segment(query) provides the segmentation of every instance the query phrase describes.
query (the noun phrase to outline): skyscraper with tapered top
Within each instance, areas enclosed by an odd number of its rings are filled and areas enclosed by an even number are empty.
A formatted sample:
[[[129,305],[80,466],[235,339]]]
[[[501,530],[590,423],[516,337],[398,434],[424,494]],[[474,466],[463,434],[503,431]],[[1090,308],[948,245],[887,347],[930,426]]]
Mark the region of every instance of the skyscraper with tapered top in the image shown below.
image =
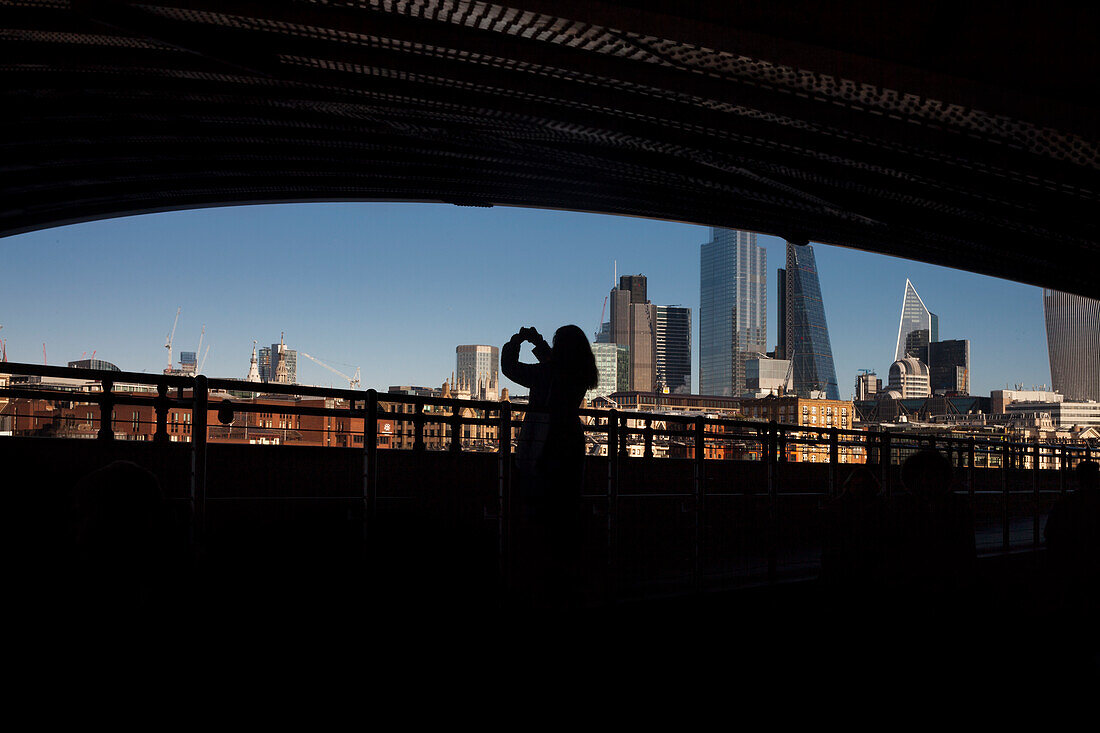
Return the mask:
[[[836,400],[840,399],[824,306],[813,247],[808,244],[795,244],[788,242],[786,246],[786,270],[780,270],[786,280],[783,289],[784,301],[779,304],[781,332],[785,341],[782,356],[792,361],[793,389],[800,396]]]
[[[767,351],[766,249],[757,245],[755,233],[712,228],[710,242],[701,245],[700,272],[700,361],[699,394],[738,397],[747,389],[745,361]]]
[[[894,359],[899,360],[909,356],[914,356],[927,364],[929,359],[928,352],[928,344],[939,340],[939,317],[928,310],[909,279],[907,279],[905,289]]]

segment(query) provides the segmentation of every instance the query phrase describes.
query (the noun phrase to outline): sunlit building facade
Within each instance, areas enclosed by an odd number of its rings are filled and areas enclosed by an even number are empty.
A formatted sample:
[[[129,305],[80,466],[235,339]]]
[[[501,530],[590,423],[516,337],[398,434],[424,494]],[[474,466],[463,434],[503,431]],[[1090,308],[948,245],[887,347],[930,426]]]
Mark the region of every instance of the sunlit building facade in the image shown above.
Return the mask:
[[[701,245],[700,314],[700,361],[699,394],[737,397],[746,389],[745,361],[767,351],[766,249],[757,245],[755,233],[712,228],[712,240]]]
[[[585,396],[589,402],[598,397],[607,397],[616,392],[624,392],[629,390],[630,376],[630,366],[629,347],[623,344],[607,343],[594,343],[592,349],[599,375],[599,381],[596,388],[588,391]]]
[[[1063,395],[1067,401],[1100,401],[1100,301],[1054,290],[1043,289],[1043,299],[1049,359],[1053,389]]]

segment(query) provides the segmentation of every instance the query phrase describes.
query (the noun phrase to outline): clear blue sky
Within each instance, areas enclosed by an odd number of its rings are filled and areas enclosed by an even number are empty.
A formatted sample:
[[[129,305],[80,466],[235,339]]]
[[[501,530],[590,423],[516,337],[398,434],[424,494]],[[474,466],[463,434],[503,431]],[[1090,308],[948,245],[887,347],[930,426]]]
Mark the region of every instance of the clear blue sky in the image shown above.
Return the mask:
[[[245,377],[254,338],[262,346],[277,341],[284,331],[289,346],[316,356],[349,374],[361,366],[364,388],[404,384],[439,386],[455,368],[455,345],[467,343],[503,344],[518,327],[532,324],[549,337],[561,324],[576,323],[591,335],[598,326],[602,303],[612,285],[612,260],[617,260],[620,274],[646,274],[651,301],[693,308],[694,380],[698,387],[699,245],[710,238],[707,228],[644,219],[501,207],[485,209],[436,204],[341,203],[230,207],[119,218],[39,231],[0,240],[0,337],[7,340],[9,360],[41,363],[43,341],[51,364],[62,364],[93,352],[125,370],[159,372],[167,363],[164,343],[178,306],[183,306],[173,351],[195,350],[203,323],[211,350],[204,372],[211,376]],[[1009,383],[1050,384],[1040,290],[1035,287],[843,248],[815,246],[841,396],[850,397],[858,368],[874,369],[885,380],[894,349],[905,280],[910,278],[928,307],[939,315],[941,339],[971,339],[972,393],[984,395]],[[782,240],[760,236],[768,251],[769,344],[775,343],[775,271],[785,260]],[[300,357],[299,381],[340,387],[340,378]]]

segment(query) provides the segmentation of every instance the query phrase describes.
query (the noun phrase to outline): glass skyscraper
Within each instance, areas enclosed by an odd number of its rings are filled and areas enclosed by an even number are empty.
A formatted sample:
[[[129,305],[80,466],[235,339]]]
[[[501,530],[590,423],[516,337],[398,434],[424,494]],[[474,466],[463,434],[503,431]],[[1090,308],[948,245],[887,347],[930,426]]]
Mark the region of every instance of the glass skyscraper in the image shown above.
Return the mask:
[[[746,390],[745,361],[767,351],[766,249],[757,245],[755,233],[712,228],[710,242],[701,245],[700,315],[700,361],[699,394],[738,397]]]
[[[1049,359],[1053,389],[1062,394],[1067,401],[1076,402],[1091,400],[1100,401],[1100,301],[1054,290],[1043,289],[1043,299]]]
[[[690,393],[692,385],[691,366],[691,309],[680,306],[656,306],[655,347],[655,382],[657,388],[665,387],[672,393]]]
[[[798,395],[808,397],[814,392],[823,392],[826,399],[835,400],[840,399],[829,335],[814,253],[811,245],[786,244],[785,303],[780,303],[781,332],[785,337],[784,356],[793,362],[793,388]]]
[[[928,344],[939,340],[939,317],[928,310],[909,279],[907,278],[894,359],[899,360],[909,355],[915,356],[927,364],[928,360]]]
[[[629,349],[626,345],[611,343],[594,343],[592,349],[599,375],[599,382],[597,387],[587,392],[585,398],[591,401],[597,397],[607,397],[616,392],[624,392],[630,389],[630,366]]]

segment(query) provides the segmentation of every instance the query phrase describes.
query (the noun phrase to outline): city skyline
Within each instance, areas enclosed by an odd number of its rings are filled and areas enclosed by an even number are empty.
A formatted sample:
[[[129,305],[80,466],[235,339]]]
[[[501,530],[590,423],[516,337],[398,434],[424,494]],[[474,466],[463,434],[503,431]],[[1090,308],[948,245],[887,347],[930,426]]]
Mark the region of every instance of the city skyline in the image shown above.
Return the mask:
[[[349,373],[362,366],[364,388],[413,383],[437,386],[454,370],[454,348],[461,343],[503,344],[520,326],[535,325],[549,339],[558,326],[574,322],[591,335],[598,327],[601,304],[612,283],[612,262],[617,259],[620,270],[648,274],[650,301],[699,308],[699,243],[708,239],[706,227],[624,217],[502,207],[480,210],[428,204],[297,204],[203,209],[89,222],[9,237],[2,242],[6,276],[0,317],[9,360],[42,363],[42,342],[46,342],[50,364],[64,364],[92,352],[128,371],[160,372],[165,362],[164,342],[177,306],[183,309],[175,339],[176,353],[193,350],[206,323],[207,375],[245,378],[254,339],[264,343],[285,330],[289,349],[304,350]],[[844,398],[850,394],[858,368],[871,368],[884,378],[894,355],[881,342],[895,340],[898,326],[896,293],[910,277],[939,312],[954,313],[941,337],[971,339],[973,394],[986,394],[1007,384],[1050,385],[1040,288],[854,250],[818,245],[817,262],[823,298],[827,306],[837,376]],[[299,378],[305,383],[344,386],[321,366],[299,361]],[[757,241],[782,262],[783,240],[760,234]],[[698,326],[693,322],[693,372],[698,374]],[[464,286],[481,294],[455,299],[451,292]],[[769,319],[768,343],[776,343],[774,308]]]

